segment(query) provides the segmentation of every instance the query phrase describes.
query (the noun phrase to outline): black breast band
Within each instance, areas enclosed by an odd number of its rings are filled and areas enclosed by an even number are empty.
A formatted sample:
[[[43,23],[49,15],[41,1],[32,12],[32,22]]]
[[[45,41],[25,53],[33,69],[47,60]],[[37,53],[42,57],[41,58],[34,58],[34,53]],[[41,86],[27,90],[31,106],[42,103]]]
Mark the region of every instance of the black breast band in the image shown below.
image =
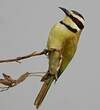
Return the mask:
[[[69,30],[74,33],[78,32],[77,31],[77,29],[75,29],[70,26],[66,24],[62,21],[59,22],[63,25]]]

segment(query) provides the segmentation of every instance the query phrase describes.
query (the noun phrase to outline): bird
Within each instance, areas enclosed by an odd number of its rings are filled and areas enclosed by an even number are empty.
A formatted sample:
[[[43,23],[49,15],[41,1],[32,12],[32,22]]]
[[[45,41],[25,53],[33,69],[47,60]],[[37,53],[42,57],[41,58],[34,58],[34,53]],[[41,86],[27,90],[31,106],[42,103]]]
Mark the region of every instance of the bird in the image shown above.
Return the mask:
[[[43,83],[43,84],[35,100],[34,104],[36,107],[38,109],[42,103],[51,85],[54,81],[56,82],[61,75],[72,59],[77,49],[77,47],[82,30],[83,32],[85,20],[83,16],[78,12],[74,10],[67,10],[66,8],[60,7],[59,7],[64,13],[65,16],[64,16],[63,20],[60,21],[54,24],[49,33],[47,44],[47,48],[49,51],[48,55],[49,63],[48,69],[47,73],[43,76],[41,80]]]

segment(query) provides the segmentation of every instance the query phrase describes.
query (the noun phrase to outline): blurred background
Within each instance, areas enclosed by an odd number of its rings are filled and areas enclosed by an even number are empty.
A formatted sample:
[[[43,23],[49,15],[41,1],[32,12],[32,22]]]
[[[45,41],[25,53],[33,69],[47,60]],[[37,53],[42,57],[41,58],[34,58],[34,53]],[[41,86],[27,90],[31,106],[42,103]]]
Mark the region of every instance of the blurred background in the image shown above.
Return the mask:
[[[78,46],[78,49],[73,59],[58,81],[53,85],[49,91],[47,96],[44,101],[39,110],[96,110],[100,110],[100,68],[99,70],[100,62],[100,42],[100,37],[99,33],[100,25],[100,12],[99,14],[100,6],[99,7],[100,2],[97,0],[88,1],[86,0],[76,0],[78,1],[70,0],[31,0],[0,0],[0,59],[13,58],[20,56],[25,55],[34,51],[39,51],[46,48],[46,44],[49,32],[52,25],[62,19],[64,15],[62,11],[58,8],[59,6],[64,7],[67,9],[73,9],[79,11],[84,16],[85,20],[85,28],[81,35],[80,42]],[[34,77],[30,77],[21,84],[5,92],[0,93],[0,109],[5,110],[36,110],[33,104],[34,100],[40,89],[41,85],[40,78]],[[18,78],[21,74],[27,71],[31,72],[40,71],[46,71],[48,66],[48,59],[44,56],[36,57],[22,61],[22,64],[14,63],[6,63],[0,64],[0,77],[2,77],[2,73],[7,73],[11,74],[14,78]]]

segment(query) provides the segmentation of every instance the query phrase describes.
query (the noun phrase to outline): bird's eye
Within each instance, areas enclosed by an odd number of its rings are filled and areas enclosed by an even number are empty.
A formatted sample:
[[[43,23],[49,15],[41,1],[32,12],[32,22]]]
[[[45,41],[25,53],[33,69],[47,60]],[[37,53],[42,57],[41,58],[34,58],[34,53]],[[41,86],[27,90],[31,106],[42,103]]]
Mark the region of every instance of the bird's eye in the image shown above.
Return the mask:
[[[81,21],[76,18],[72,16],[71,17],[72,19],[81,30],[82,28],[83,30],[84,26]]]

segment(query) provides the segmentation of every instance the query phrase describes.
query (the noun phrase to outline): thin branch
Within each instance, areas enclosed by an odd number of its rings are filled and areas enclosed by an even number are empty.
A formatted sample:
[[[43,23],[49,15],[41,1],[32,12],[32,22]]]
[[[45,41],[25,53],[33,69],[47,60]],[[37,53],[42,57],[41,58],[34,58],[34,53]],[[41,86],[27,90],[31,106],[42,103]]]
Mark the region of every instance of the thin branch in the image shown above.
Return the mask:
[[[42,76],[48,72],[33,72],[32,74],[31,72],[29,76],[31,77],[32,76],[40,77],[44,77]]]
[[[23,74],[17,79],[16,80],[11,77],[11,76],[4,73],[2,74],[4,78],[2,79],[0,79],[0,84],[5,85],[2,87],[0,87],[0,92],[6,91],[15,86],[23,82],[26,78],[30,76],[30,77],[33,76],[42,77],[43,75],[42,74],[47,72],[35,72],[31,73],[33,72],[29,73],[31,72],[27,72]],[[41,74],[40,75],[40,73],[41,73]]]
[[[23,56],[11,59],[8,59],[0,60],[0,63],[5,63],[6,61],[6,63],[10,62],[14,62],[21,63],[20,61],[24,59],[30,58],[34,56],[37,56],[45,54],[46,56],[49,51],[46,49],[44,49],[44,50],[40,52],[35,52],[37,51],[30,53],[32,54],[30,54]]]

